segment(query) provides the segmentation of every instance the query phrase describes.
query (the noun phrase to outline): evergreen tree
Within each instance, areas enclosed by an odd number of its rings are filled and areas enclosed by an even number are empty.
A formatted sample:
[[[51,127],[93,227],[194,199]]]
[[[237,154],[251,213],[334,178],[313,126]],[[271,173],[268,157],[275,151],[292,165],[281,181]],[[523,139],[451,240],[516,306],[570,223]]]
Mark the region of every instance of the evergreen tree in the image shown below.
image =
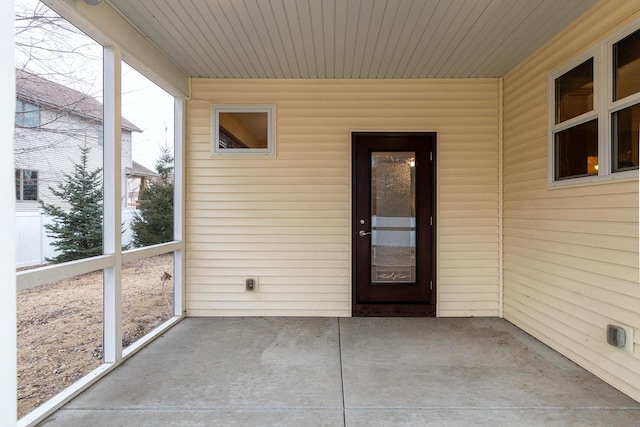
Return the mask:
[[[174,237],[173,230],[174,212],[174,187],[172,178],[174,168],[173,164],[174,160],[173,156],[169,150],[164,148],[155,165],[156,170],[160,176],[158,181],[141,190],[138,199],[138,210],[134,213],[131,223],[131,227],[133,234],[133,245],[139,247],[152,245],[172,241]]]
[[[60,253],[56,256],[45,260],[54,263],[60,263],[102,255],[102,233],[103,211],[102,204],[103,198],[101,168],[92,171],[88,170],[88,155],[90,151],[90,147],[83,147],[81,151],[81,158],[79,163],[74,163],[74,174],[65,174],[63,181],[58,184],[57,188],[49,187],[53,195],[70,205],[69,211],[52,204],[40,203],[41,207],[45,214],[53,218],[53,222],[44,226],[48,236],[54,239],[54,245]]]

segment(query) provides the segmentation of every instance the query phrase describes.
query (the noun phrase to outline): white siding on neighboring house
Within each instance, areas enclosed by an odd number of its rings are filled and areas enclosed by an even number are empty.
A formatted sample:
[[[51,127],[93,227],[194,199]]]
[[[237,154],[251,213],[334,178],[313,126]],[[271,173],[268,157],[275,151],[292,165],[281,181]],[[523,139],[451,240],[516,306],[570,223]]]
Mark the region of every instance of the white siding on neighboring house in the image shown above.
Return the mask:
[[[499,314],[498,163],[499,90],[497,79],[381,80],[228,80],[194,79],[187,114],[187,186],[186,190],[187,262],[187,314],[193,316],[265,315],[350,316],[351,304],[351,192],[350,131],[438,131],[438,202],[438,316],[495,316]],[[210,154],[210,104],[271,104],[276,106],[276,158],[213,158]],[[244,278],[258,277],[258,292],[244,292]]]
[[[38,171],[38,198],[46,203],[50,203],[55,201],[49,186],[56,188],[58,184],[62,179],[63,174],[73,174],[73,162],[79,163],[80,157],[80,147],[86,146],[91,148],[89,156],[89,169],[102,168],[102,149],[98,144],[98,134],[99,124],[81,118],[77,116],[67,115],[59,117],[49,110],[42,109],[40,115],[43,126],[36,128],[27,128],[15,127],[15,169],[25,169]],[[18,201],[15,208],[19,211],[38,211],[39,203],[35,201]]]
[[[51,186],[57,189],[58,185],[63,179],[64,174],[73,174],[74,168],[74,163],[79,163],[81,153],[80,148],[85,146],[90,148],[88,169],[93,170],[103,167],[103,150],[102,145],[99,141],[99,131],[102,125],[97,122],[73,115],[56,116],[51,110],[42,109],[41,114],[41,122],[46,125],[36,128],[15,127],[15,165],[16,169],[38,170],[38,198],[46,203],[59,203],[48,188]],[[124,167],[131,167],[131,154],[132,132],[123,128],[122,135],[123,159],[122,163],[123,171],[122,175],[123,195],[126,190],[126,178],[124,172]],[[16,210],[22,212],[39,210],[39,203],[35,201],[17,201]]]
[[[640,1],[603,0],[526,61],[504,77],[504,317],[634,398],[640,401],[640,289],[638,269],[638,178],[634,179],[549,189],[547,181],[548,157],[548,80],[549,74],[633,19],[640,17]],[[634,354],[609,346],[606,341],[606,328],[609,323],[628,326],[635,330],[635,350]]]

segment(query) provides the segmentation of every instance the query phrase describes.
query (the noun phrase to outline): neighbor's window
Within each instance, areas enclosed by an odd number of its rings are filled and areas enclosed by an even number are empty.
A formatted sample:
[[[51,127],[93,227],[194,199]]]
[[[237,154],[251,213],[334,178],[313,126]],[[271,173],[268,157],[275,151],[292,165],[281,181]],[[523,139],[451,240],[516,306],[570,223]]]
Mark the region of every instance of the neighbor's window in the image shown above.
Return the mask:
[[[39,107],[33,104],[20,100],[16,100],[15,126],[18,126],[28,128],[34,128],[40,126],[40,111]]]
[[[611,113],[612,167],[612,171],[617,172],[638,169],[639,160],[640,118],[640,32],[639,29],[613,45],[612,51],[613,69],[613,101],[623,107]]]
[[[38,172],[33,170],[15,169],[16,200],[21,201],[38,201]]]
[[[555,103],[555,123],[553,135],[554,153],[554,179],[557,180],[598,174],[598,125],[597,114],[594,107],[594,58],[592,57],[554,79]]]
[[[275,155],[274,106],[212,106],[212,155]]]

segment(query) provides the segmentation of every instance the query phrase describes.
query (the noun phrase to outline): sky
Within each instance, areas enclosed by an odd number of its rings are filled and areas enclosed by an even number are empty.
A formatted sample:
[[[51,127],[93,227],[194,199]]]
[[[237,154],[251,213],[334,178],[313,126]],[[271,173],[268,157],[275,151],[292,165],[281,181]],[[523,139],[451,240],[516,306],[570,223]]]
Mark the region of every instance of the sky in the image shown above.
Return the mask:
[[[124,117],[143,130],[143,133],[133,133],[133,160],[153,170],[161,148],[166,147],[173,149],[174,121],[174,98],[138,72],[125,63],[122,68],[122,113]]]
[[[61,24],[54,18],[58,15],[37,0],[15,0],[16,18],[16,67],[36,74],[97,98],[102,102],[102,46],[66,23]],[[174,98],[124,62],[122,68],[122,113],[125,118],[144,131],[133,135],[133,160],[153,170],[161,149],[166,146],[173,149],[173,116]],[[33,20],[34,12],[44,18]]]

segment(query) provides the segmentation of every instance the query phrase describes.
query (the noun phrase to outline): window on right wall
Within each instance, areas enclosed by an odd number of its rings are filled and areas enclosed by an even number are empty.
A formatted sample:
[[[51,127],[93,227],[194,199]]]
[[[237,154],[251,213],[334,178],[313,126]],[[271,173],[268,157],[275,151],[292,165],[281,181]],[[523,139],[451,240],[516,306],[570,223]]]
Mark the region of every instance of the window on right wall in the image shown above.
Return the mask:
[[[550,158],[549,179],[551,185],[584,183],[598,180],[638,176],[640,131],[640,22],[636,21],[633,25],[610,38],[551,74],[549,83],[550,109],[549,125],[550,133]]]
[[[613,79],[612,77],[613,94],[611,116],[612,166],[612,172],[617,172],[638,169],[639,161],[638,148],[639,150],[640,102],[640,29],[612,45]]]

